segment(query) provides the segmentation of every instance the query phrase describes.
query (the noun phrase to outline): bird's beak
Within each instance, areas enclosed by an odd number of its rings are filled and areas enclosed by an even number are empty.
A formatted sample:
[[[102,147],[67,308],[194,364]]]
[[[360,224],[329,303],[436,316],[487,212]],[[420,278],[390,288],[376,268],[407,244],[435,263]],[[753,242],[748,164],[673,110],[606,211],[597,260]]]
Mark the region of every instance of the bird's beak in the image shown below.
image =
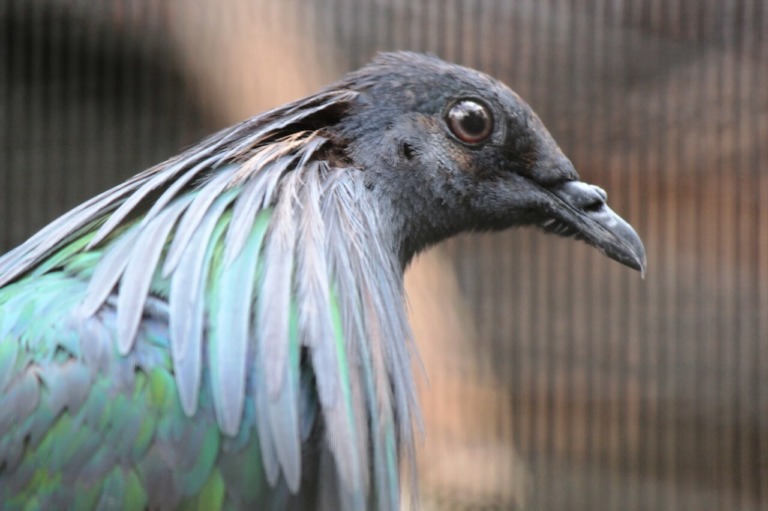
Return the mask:
[[[640,272],[644,276],[646,268],[646,258],[644,246],[639,236],[629,224],[607,206],[605,192],[598,187],[579,181],[569,181],[548,189],[557,205],[551,213],[551,217],[540,224],[545,231],[581,239],[593,246],[609,257]]]

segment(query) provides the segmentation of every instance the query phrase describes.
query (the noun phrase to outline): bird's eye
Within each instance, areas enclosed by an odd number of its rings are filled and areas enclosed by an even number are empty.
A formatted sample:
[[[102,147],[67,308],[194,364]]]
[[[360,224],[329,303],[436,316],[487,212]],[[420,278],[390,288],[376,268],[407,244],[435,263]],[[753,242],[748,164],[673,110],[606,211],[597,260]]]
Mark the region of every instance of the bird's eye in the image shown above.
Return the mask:
[[[446,121],[452,133],[460,140],[468,144],[477,144],[484,141],[491,135],[493,128],[493,118],[490,109],[484,104],[476,100],[464,99],[453,104],[448,111],[446,117]]]

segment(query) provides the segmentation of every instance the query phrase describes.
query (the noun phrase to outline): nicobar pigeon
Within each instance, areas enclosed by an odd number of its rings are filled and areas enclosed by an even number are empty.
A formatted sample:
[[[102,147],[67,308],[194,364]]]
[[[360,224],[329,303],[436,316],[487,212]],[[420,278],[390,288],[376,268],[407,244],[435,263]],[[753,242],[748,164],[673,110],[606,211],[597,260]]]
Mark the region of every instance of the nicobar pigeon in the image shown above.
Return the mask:
[[[404,303],[403,272],[415,253],[456,233],[532,225],[549,232],[584,240],[618,262],[644,272],[645,250],[634,230],[607,206],[605,191],[582,181],[532,109],[509,88],[484,74],[428,56],[405,52],[381,54],[371,63],[316,94],[251,118],[144,172],[70,211],[0,259],[0,498],[4,509],[133,510],[155,509],[398,510],[402,480],[414,452],[413,428],[418,414],[412,372],[413,349]]]

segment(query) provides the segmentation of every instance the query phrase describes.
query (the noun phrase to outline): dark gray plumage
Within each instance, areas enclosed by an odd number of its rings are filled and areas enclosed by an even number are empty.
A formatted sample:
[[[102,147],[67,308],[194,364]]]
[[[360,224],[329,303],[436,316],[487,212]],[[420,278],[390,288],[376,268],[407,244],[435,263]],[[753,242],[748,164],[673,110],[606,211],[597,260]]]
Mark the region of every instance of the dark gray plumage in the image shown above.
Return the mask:
[[[357,165],[366,169],[366,181],[383,206],[390,209],[393,242],[404,265],[417,252],[427,246],[462,231],[500,229],[522,225],[538,225],[549,231],[581,238],[617,260],[639,270],[645,266],[644,248],[631,228],[605,207],[606,194],[598,188],[578,183],[578,174],[531,108],[506,86],[481,73],[411,54],[382,56],[379,61],[383,75],[362,71],[353,75],[354,87],[366,91],[359,108],[345,119],[339,132],[348,141],[346,152]],[[446,116],[451,105],[460,99],[481,100],[490,110],[495,124],[487,140],[474,144],[461,143],[447,125]],[[420,65],[402,66],[404,56],[419,61]]]
[[[210,508],[397,510],[401,461],[413,457],[412,425],[418,415],[411,372],[412,345],[403,302],[402,273],[415,253],[457,232],[536,225],[552,233],[583,239],[613,259],[644,272],[644,247],[631,227],[607,207],[603,190],[579,181],[577,173],[528,105],[509,89],[486,75],[419,54],[382,54],[374,62],[320,93],[245,121],[76,208],[0,259],[0,458],[0,495],[10,508],[23,507],[32,497],[45,508],[92,508],[114,502],[124,507],[172,508],[201,502]],[[43,466],[50,477],[31,477]]]

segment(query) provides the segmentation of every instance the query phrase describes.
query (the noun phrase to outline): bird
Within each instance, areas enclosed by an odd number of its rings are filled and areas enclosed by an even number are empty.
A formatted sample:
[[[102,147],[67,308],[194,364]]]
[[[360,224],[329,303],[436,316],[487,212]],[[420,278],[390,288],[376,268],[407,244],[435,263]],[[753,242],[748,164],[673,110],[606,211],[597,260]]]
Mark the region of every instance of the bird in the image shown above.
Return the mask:
[[[418,356],[407,318],[402,276],[415,254],[457,233],[533,226],[545,232],[584,241],[610,258],[644,274],[647,265],[643,242],[632,227],[608,207],[606,191],[584,182],[530,106],[506,85],[483,73],[417,52],[379,53],[371,62],[318,92],[234,125],[74,208],[0,258],[0,496],[6,509],[123,509],[398,510],[405,478],[416,479],[413,461],[419,418],[412,365]]]

